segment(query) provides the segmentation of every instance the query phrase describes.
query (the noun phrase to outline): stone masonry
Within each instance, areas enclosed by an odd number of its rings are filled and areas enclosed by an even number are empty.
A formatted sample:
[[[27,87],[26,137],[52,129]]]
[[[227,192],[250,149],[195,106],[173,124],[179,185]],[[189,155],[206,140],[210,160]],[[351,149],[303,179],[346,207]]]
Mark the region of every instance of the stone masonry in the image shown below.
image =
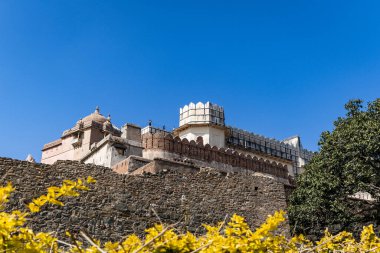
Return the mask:
[[[198,169],[180,170],[166,169],[160,171],[156,174],[144,173],[140,175],[124,175],[115,173],[108,168],[74,161],[59,161],[52,165],[33,163],[5,158],[0,158],[0,182],[3,186],[8,181],[12,182],[17,191],[12,194],[11,200],[8,204],[7,210],[18,209],[25,210],[25,204],[31,200],[46,192],[47,187],[60,185],[64,179],[74,179],[90,176],[94,177],[97,181],[90,191],[81,193],[80,197],[63,199],[65,207],[47,206],[39,213],[30,217],[28,224],[36,231],[57,231],[59,237],[63,237],[63,233],[67,230],[74,232],[81,230],[87,231],[90,235],[103,241],[109,240],[116,241],[131,233],[143,234],[145,229],[159,222],[152,209],[156,211],[162,222],[168,224],[179,223],[177,228],[199,233],[203,232],[202,224],[214,224],[235,213],[244,216],[251,227],[256,227],[264,221],[268,215],[279,209],[285,209],[286,205],[284,185],[270,178],[261,176],[235,173],[224,173],[213,170],[204,170]],[[284,232],[288,226],[285,224]]]

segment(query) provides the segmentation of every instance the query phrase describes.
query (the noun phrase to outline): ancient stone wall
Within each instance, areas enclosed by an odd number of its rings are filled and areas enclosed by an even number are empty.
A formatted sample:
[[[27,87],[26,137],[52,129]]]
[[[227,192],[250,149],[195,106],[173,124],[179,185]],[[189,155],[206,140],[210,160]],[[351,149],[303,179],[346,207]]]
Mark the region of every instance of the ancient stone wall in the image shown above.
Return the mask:
[[[152,149],[157,149],[177,154],[194,159],[209,162],[215,161],[221,163],[227,164],[233,167],[238,167],[254,171],[273,175],[282,178],[288,178],[288,173],[287,166],[279,163],[267,161],[262,158],[259,158],[255,156],[246,155],[230,149],[219,148],[215,146],[213,147],[207,144],[203,145],[202,138],[199,138],[197,142],[193,141],[189,141],[186,139],[181,139],[178,137],[173,138],[173,136],[169,134],[166,135],[162,133],[157,133],[153,134],[144,134],[142,137],[143,148],[146,150]]]
[[[112,166],[112,170],[117,173],[124,174],[130,173],[143,166],[153,161],[150,161],[152,160],[142,158],[142,157],[132,155],[127,158]]]
[[[147,173],[156,174],[161,172],[165,172],[171,170],[172,172],[191,173],[199,172],[203,170],[204,172],[204,168],[200,168],[200,167],[189,162],[176,161],[169,159],[155,158],[153,161],[135,170],[130,174],[135,175],[137,175]],[[212,169],[214,171],[218,173],[224,173],[219,170],[216,170]]]
[[[97,182],[90,191],[82,193],[79,198],[64,198],[65,206],[46,206],[40,213],[29,217],[28,225],[37,231],[58,231],[58,236],[62,236],[65,230],[76,231],[81,229],[85,230],[95,238],[102,240],[120,240],[124,235],[135,232],[141,235],[147,227],[159,222],[152,209],[156,211],[162,222],[170,224],[180,221],[178,228],[186,228],[194,232],[202,232],[202,223],[213,224],[235,213],[244,216],[249,224],[254,228],[265,220],[267,216],[277,210],[286,208],[284,186],[273,179],[251,175],[231,174],[226,174],[210,171],[182,172],[178,170],[166,170],[154,175],[150,174],[144,174],[139,176],[123,175],[112,172],[109,168],[71,161],[60,161],[52,165],[37,164],[4,158],[0,158],[0,182],[3,186],[6,182],[11,181],[17,190],[12,195],[11,200],[8,204],[8,211],[15,208],[25,210],[26,203],[44,193],[46,188],[53,185],[60,185],[64,179],[75,179],[90,176],[96,178]]]

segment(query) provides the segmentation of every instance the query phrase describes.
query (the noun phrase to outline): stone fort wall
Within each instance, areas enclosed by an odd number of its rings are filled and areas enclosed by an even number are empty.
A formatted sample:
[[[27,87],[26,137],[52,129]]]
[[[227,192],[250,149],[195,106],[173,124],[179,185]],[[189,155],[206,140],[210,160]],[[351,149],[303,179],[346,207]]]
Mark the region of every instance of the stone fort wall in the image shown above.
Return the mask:
[[[127,234],[132,233],[143,234],[145,229],[159,222],[152,209],[156,211],[162,222],[172,224],[180,221],[178,229],[186,228],[194,232],[202,232],[202,223],[213,224],[224,219],[226,215],[230,216],[234,213],[244,216],[251,227],[255,227],[262,223],[268,215],[277,210],[286,208],[284,185],[270,178],[244,174],[229,174],[217,172],[213,170],[184,171],[167,169],[156,174],[144,174],[135,176],[118,174],[105,167],[71,161],[59,161],[52,165],[38,164],[4,158],[0,158],[0,182],[3,186],[8,181],[12,182],[16,190],[7,206],[7,210],[16,209],[26,210],[25,204],[42,194],[46,193],[46,188],[53,185],[60,185],[64,179],[75,179],[90,176],[94,177],[97,181],[90,191],[84,192],[77,198],[64,198],[65,206],[45,206],[40,213],[29,217],[28,225],[37,231],[58,231],[58,236],[63,237],[64,232],[68,230],[74,232],[80,230],[84,230],[94,237],[103,241],[108,240],[119,240]],[[285,223],[284,232],[289,227]]]
[[[197,160],[204,161],[208,163],[216,162],[218,163],[230,165],[232,167],[246,169],[255,172],[270,174],[280,178],[288,179],[288,170],[286,165],[281,163],[271,162],[255,156],[246,155],[230,149],[219,148],[215,146],[211,147],[209,144],[203,145],[203,140],[199,136],[197,142],[193,140],[189,142],[186,138],[181,140],[179,137],[174,137],[170,134],[158,133],[154,134],[144,134],[142,137],[142,143],[144,150],[144,154],[148,153],[152,150],[160,150]]]

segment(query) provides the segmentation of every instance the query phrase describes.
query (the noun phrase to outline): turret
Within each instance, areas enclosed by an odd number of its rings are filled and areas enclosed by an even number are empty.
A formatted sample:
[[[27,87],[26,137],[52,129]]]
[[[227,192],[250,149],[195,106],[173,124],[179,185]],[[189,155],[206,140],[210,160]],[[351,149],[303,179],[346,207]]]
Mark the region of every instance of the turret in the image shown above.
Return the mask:
[[[225,124],[225,118],[224,111],[223,107],[208,102],[204,104],[201,102],[196,103],[198,104],[191,103],[187,105],[180,109],[179,126],[175,131],[175,135],[178,135],[181,139],[185,138],[190,141],[192,140],[196,141],[199,136],[203,137],[204,144],[210,144],[211,146],[224,147],[225,143],[225,133],[226,129]]]
[[[193,103],[186,105],[182,108],[180,108],[180,120],[179,125],[180,127],[187,124],[212,124],[221,126],[225,126],[225,120],[224,111],[223,107],[208,102],[204,104],[202,102],[198,102],[196,105]]]

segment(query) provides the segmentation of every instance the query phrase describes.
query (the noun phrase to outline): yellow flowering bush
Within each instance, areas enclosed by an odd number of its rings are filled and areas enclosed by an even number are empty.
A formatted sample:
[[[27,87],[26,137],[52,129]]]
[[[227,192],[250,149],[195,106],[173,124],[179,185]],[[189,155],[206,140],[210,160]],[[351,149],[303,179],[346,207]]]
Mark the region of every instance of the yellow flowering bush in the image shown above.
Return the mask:
[[[61,187],[49,187],[46,194],[32,200],[27,206],[31,212],[22,212],[17,210],[5,213],[4,209],[10,194],[14,189],[11,184],[0,188],[0,252],[64,252],[93,253],[97,252],[106,253],[169,252],[281,252],[291,253],[296,252],[380,252],[380,238],[374,233],[373,226],[364,227],[359,240],[355,239],[350,232],[342,232],[334,236],[326,230],[323,238],[316,242],[309,241],[302,234],[288,239],[277,231],[280,224],[285,221],[285,213],[281,210],[268,217],[266,221],[258,228],[252,231],[242,217],[235,214],[231,217],[229,222],[221,222],[215,226],[205,225],[206,231],[204,235],[197,236],[189,232],[180,234],[175,228],[176,224],[166,226],[162,224],[156,225],[146,230],[146,235],[143,240],[134,234],[127,236],[122,242],[111,242],[101,243],[83,232],[80,232],[80,239],[66,232],[70,243],[55,237],[50,233],[35,233],[25,225],[26,218],[30,213],[39,211],[42,206],[47,204],[64,205],[59,198],[64,197],[73,197],[78,196],[80,190],[88,190],[88,184],[96,182],[91,176],[84,181],[80,179],[76,181],[65,180]]]
[[[14,189],[11,183],[9,183],[4,187],[0,187],[0,252],[30,252],[34,253],[51,252],[59,252],[58,243],[58,239],[54,237],[49,233],[36,233],[29,228],[25,226],[26,218],[31,213],[39,212],[42,206],[48,203],[59,205],[64,205],[59,199],[62,197],[74,197],[79,195],[78,190],[87,190],[89,189],[87,185],[96,181],[91,177],[88,177],[86,181],[79,179],[76,181],[65,180],[61,187],[49,187],[47,190],[47,194],[33,200],[27,206],[30,212],[24,212],[17,210],[10,212],[5,212],[4,209],[5,205],[8,201],[9,196]]]

